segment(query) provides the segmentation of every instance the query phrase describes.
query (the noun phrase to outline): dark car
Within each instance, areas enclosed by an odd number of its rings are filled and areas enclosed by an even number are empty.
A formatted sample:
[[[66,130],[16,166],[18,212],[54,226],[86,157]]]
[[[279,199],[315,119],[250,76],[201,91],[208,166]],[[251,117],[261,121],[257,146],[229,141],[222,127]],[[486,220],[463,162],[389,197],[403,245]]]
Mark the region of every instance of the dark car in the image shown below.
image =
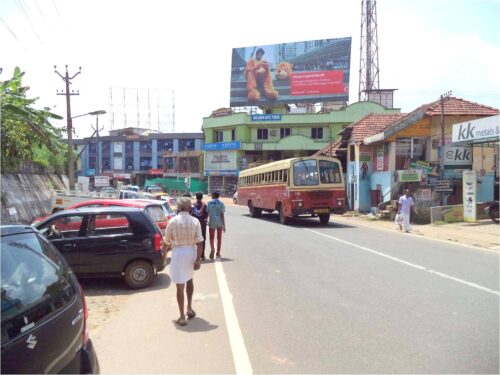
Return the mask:
[[[155,274],[163,270],[167,263],[167,253],[162,247],[162,234],[153,219],[144,208],[124,207],[94,207],[60,211],[39,222],[31,224],[36,228],[58,249],[79,277],[123,277],[128,285],[132,288],[144,288],[149,286],[153,281]]]
[[[71,269],[56,248],[33,228],[25,225],[0,226],[1,249],[1,373],[29,373],[33,374],[56,373],[99,373],[99,364],[89,335],[87,321],[88,314],[83,291]]]

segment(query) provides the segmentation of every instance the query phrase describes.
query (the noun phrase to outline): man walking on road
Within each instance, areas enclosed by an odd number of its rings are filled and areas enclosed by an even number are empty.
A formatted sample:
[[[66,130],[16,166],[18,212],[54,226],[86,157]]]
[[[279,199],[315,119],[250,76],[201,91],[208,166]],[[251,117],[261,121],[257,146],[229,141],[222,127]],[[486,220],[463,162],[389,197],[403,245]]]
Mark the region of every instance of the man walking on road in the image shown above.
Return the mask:
[[[207,211],[207,205],[202,201],[203,197],[203,193],[199,192],[195,194],[196,200],[192,207],[191,211],[191,215],[199,220],[201,226],[202,234],[204,239],[203,244],[203,248],[201,258],[201,260],[205,260],[205,258],[206,230],[208,214]]]
[[[221,248],[222,232],[226,231],[224,214],[225,210],[225,206],[219,199],[219,192],[212,192],[212,200],[208,202],[207,207],[207,211],[209,215],[209,233],[211,250],[210,255],[210,259],[214,259],[215,248],[214,241],[215,232],[217,232],[217,248],[216,257],[219,258],[221,257]]]
[[[414,202],[412,197],[409,195],[409,191],[410,190],[406,189],[404,191],[404,195],[399,198],[398,207],[398,214],[402,215],[403,221],[403,226],[405,230],[407,233],[411,231],[410,219],[411,211],[414,206]]]
[[[200,261],[203,239],[200,222],[189,214],[191,207],[191,199],[187,197],[182,197],[177,200],[177,205],[179,214],[169,221],[166,230],[164,240],[166,246],[172,248],[172,253],[170,267],[170,275],[172,282],[176,284],[177,291],[177,299],[180,315],[177,324],[184,326],[187,324],[186,319],[186,314],[189,320],[195,317],[196,313],[192,308],[192,300],[194,289],[193,277],[194,271],[200,269]],[[187,314],[184,313],[184,292],[186,284],[187,306]]]

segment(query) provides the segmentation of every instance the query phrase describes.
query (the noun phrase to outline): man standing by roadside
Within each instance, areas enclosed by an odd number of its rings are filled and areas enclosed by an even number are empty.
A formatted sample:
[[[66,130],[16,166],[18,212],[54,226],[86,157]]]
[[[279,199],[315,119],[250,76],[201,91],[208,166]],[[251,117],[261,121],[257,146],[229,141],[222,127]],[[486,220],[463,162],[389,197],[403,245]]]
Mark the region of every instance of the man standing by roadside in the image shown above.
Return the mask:
[[[217,232],[217,248],[216,257],[219,258],[221,257],[221,248],[222,232],[226,231],[224,214],[225,208],[224,204],[219,199],[219,192],[212,192],[212,200],[208,202],[207,206],[207,210],[209,217],[209,231],[211,251],[210,254],[210,259],[214,259],[215,248],[214,244],[214,240],[215,232]]]
[[[189,320],[195,317],[196,313],[192,308],[192,300],[194,289],[193,277],[194,271],[200,269],[200,260],[202,249],[203,238],[201,232],[200,222],[189,214],[191,207],[191,199],[187,197],[182,197],[177,200],[177,205],[179,213],[169,221],[165,232],[164,241],[166,248],[172,248],[172,253],[170,265],[170,275],[172,282],[176,284],[176,294],[180,315],[176,323],[184,327],[186,323],[186,314]],[[184,292],[186,284],[187,306],[187,313],[184,312]]]
[[[404,191],[404,195],[399,198],[398,205],[398,214],[402,215],[403,221],[403,226],[406,232],[410,232],[411,228],[410,222],[410,218],[412,207],[414,207],[414,203],[413,199],[409,194],[409,189],[405,189]]]
[[[191,215],[199,220],[201,227],[202,235],[204,239],[203,244],[203,252],[202,250],[201,260],[205,260],[205,254],[206,232],[207,220],[208,216],[207,209],[207,205],[202,201],[203,197],[203,193],[199,192],[195,193],[196,200],[191,209]]]

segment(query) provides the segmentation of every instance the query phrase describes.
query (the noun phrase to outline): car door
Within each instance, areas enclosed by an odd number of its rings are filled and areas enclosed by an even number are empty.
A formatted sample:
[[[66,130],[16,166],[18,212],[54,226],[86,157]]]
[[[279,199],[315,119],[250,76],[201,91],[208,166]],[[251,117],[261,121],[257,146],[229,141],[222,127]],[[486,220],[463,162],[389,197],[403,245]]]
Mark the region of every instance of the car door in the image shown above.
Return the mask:
[[[88,275],[101,274],[120,275],[124,268],[132,252],[130,244],[133,243],[134,237],[128,217],[124,214],[100,212],[99,214],[89,214],[82,236],[79,240],[79,254],[81,261],[80,273]],[[95,228],[92,226],[95,221]]]
[[[44,223],[37,228],[43,236],[51,242],[59,251],[64,257],[75,273],[80,273],[82,267],[84,263],[84,259],[82,259],[79,248],[84,228],[83,224],[86,219],[86,214],[67,214],[69,215],[58,216]]]

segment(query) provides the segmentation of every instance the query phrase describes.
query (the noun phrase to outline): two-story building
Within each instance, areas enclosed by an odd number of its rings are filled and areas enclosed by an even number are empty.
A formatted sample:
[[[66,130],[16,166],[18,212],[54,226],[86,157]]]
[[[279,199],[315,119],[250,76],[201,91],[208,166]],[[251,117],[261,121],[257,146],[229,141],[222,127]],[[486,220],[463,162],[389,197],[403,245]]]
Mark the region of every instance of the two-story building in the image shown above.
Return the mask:
[[[351,209],[363,212],[373,211],[380,203],[396,199],[404,188],[409,188],[421,207],[427,207],[462,203],[462,171],[473,169],[478,170],[479,182],[477,192],[477,201],[492,201],[497,168],[495,147],[484,145],[473,149],[470,145],[461,146],[452,143],[452,129],[454,124],[499,114],[498,109],[457,98],[451,97],[444,100],[442,106],[440,100],[422,106],[407,114],[390,115],[378,114],[371,114],[341,130],[341,140],[331,147],[327,146],[318,153],[325,155],[332,154],[345,161],[347,176],[347,195]],[[440,202],[444,196],[445,202]]]
[[[208,191],[218,190],[224,195],[230,195],[236,190],[239,171],[253,166],[272,161],[295,157],[312,155],[330,144],[334,143],[340,131],[346,126],[356,121],[370,113],[398,113],[400,109],[388,109],[381,105],[373,102],[357,102],[341,109],[324,111],[317,113],[290,113],[288,106],[269,108],[262,114],[234,113],[230,108],[217,110],[210,117],[204,118],[202,128],[205,135],[204,156],[204,173],[208,178]]]

